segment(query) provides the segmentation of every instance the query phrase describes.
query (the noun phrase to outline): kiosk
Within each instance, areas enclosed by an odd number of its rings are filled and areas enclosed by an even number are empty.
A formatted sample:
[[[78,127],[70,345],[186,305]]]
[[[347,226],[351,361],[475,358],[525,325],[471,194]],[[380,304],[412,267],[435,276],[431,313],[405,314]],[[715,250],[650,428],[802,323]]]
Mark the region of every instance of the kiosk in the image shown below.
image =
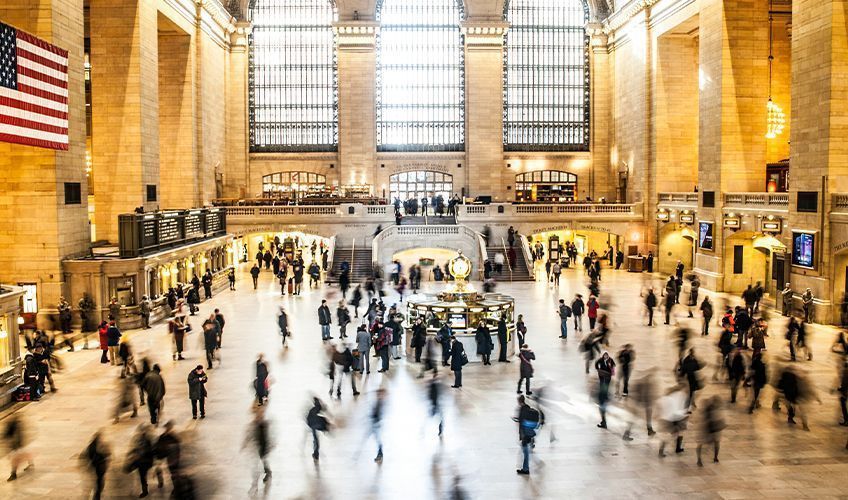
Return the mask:
[[[485,322],[491,333],[495,348],[493,354],[497,355],[498,344],[497,333],[497,325],[500,319],[504,318],[507,324],[507,355],[512,356],[515,352],[513,337],[515,328],[514,323],[514,298],[498,293],[479,294],[467,280],[472,270],[471,261],[459,251],[457,257],[449,261],[449,269],[455,281],[446,286],[444,291],[435,295],[427,294],[415,294],[407,300],[406,329],[411,328],[417,318],[422,317],[427,327],[428,336],[434,336],[444,323],[449,321],[454,335],[464,346],[470,362],[477,362],[475,332],[481,320]],[[407,352],[410,356],[412,351],[408,346],[412,335],[407,335]]]

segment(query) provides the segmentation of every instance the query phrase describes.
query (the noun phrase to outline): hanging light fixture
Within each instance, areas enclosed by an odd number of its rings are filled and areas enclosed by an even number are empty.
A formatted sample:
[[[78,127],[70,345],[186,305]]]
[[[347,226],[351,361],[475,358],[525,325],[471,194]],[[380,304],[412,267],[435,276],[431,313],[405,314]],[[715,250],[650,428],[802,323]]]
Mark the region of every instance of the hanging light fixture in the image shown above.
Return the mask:
[[[773,139],[782,134],[785,127],[785,114],[780,106],[773,102],[772,97],[772,82],[773,62],[774,58],[773,53],[773,17],[772,0],[769,0],[769,47],[768,66],[769,74],[768,91],[767,114],[767,128],[766,139]]]

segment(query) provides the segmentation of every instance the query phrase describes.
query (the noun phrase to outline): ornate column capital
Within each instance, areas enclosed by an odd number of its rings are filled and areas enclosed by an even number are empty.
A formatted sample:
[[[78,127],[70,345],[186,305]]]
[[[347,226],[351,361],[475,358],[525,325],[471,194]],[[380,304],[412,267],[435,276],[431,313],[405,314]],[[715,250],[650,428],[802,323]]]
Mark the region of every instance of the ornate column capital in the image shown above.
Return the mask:
[[[232,52],[245,51],[248,45],[248,37],[250,33],[252,25],[249,21],[237,21],[234,25],[234,29],[230,34],[230,47]]]
[[[374,49],[376,41],[376,36],[380,28],[380,23],[373,21],[341,21],[333,23],[333,30],[336,35],[337,48],[342,49]]]
[[[477,47],[482,48],[499,48],[503,46],[504,40],[504,36],[508,30],[509,23],[501,21],[479,21],[472,20],[461,23],[461,30],[465,39],[465,44],[467,48]]]

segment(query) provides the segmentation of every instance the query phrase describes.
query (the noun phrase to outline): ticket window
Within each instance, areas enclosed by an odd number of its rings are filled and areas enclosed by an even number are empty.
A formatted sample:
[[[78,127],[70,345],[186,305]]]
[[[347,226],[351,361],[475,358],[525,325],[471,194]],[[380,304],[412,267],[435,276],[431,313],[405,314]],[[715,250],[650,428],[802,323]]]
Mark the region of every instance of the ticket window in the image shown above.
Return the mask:
[[[0,315],[0,370],[7,368],[13,361],[13,356],[11,348],[11,338],[15,328],[14,317],[13,315]]]
[[[125,277],[109,278],[109,298],[118,298],[118,303],[124,306],[132,306],[136,305],[135,292],[135,276],[129,276]]]

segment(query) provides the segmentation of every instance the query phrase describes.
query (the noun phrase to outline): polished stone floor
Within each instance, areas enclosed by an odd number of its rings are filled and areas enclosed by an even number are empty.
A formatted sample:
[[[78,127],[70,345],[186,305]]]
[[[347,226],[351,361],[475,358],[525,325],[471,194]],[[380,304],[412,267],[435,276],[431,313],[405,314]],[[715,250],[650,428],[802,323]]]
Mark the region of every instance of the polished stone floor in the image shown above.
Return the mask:
[[[785,414],[770,411],[771,389],[766,389],[763,408],[752,416],[744,410],[748,393],[739,393],[743,402],[727,409],[720,463],[697,468],[694,455],[699,415],[697,409],[685,437],[686,452],[661,459],[656,456],[660,435],[648,438],[640,419],[632,442],[620,439],[628,414],[626,404],[617,400],[610,412],[608,431],[596,428],[598,413],[591,393],[595,376],[585,376],[577,339],[558,340],[557,298],[586,292],[584,276],[568,270],[558,291],[543,282],[500,285],[498,291],[515,295],[517,312],[524,314],[529,328],[528,341],[537,354],[535,385],[550,388],[549,422],[559,439],[551,443],[546,429],[538,437],[531,477],[514,474],[521,457],[515,425],[510,419],[514,412],[518,363],[471,364],[465,370],[462,390],[447,389],[445,439],[438,441],[435,422],[429,419],[417,366],[402,360],[386,375],[373,372],[361,381],[362,396],[354,400],[347,388],[341,400],[328,403],[337,428],[323,440],[320,465],[313,464],[304,418],[312,394],[327,399],[328,382],[315,309],[323,296],[337,302],[338,289],[308,291],[302,297],[281,297],[269,273],[262,273],[259,291],[251,290],[247,274],[241,275],[237,292],[222,292],[201,307],[201,315],[219,306],[227,318],[221,366],[209,371],[207,419],[192,421],[185,376],[203,357],[197,334],[189,340],[188,361],[173,362],[164,323],[150,330],[130,332],[136,350],[161,364],[168,389],[163,418],[174,419],[186,442],[186,458],[202,498],[249,498],[255,462],[253,453],[242,449],[252,403],[253,362],[260,351],[269,359],[272,381],[269,411],[276,445],[270,457],[273,479],[256,495],[287,499],[448,498],[457,485],[471,498],[760,498],[848,497],[844,474],[848,474],[848,429],[839,426],[838,402],[834,392],[837,359],[829,350],[836,331],[825,326],[812,328],[814,361],[798,363],[808,372],[822,401],[809,406],[811,432],[787,425]],[[98,350],[62,354],[68,368],[55,376],[60,390],[36,403],[20,404],[1,414],[4,420],[13,410],[24,417],[35,433],[36,466],[11,483],[0,482],[0,498],[86,498],[92,481],[77,459],[93,432],[102,427],[113,453],[106,489],[106,498],[133,498],[139,491],[136,476],[121,472],[129,439],[140,419],[111,422],[119,369],[100,364]],[[638,295],[643,286],[661,286],[662,279],[606,270],[602,283],[602,303],[613,319],[611,351],[617,352],[622,343],[632,343],[636,351],[636,376],[651,370],[667,385],[672,383],[676,348],[670,326],[646,327]],[[375,444],[366,438],[368,412],[377,387],[388,389],[384,463],[374,464]],[[701,359],[711,364],[705,371],[707,384],[702,397],[716,393],[729,400],[728,385],[709,381],[715,359],[716,334],[694,340]],[[784,318],[773,319],[767,352],[772,367],[788,357],[783,338]],[[280,304],[289,309],[294,336],[288,349],[281,352],[274,316]],[[2,448],[1,471],[8,471],[8,448]],[[168,497],[170,484],[163,491],[153,488],[151,498]],[[678,321],[695,326],[697,321],[680,317]]]

